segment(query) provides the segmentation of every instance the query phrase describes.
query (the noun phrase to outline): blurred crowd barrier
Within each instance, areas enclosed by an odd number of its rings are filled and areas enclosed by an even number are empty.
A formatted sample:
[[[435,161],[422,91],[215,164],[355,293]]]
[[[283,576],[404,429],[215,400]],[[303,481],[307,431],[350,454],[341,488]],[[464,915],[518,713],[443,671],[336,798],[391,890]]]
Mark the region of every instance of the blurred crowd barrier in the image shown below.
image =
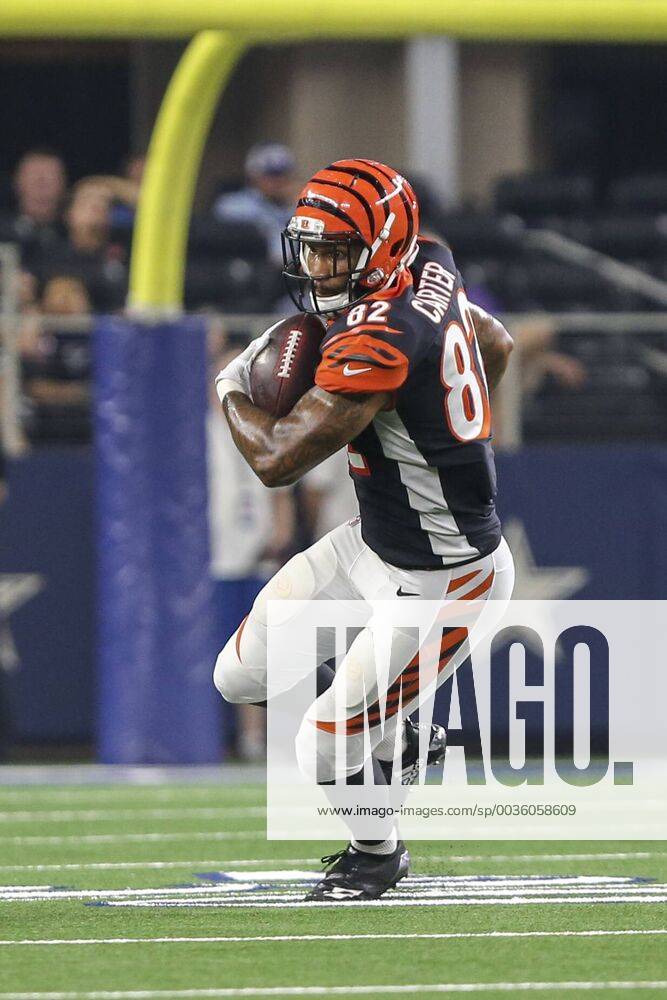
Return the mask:
[[[667,441],[667,311],[595,311],[591,310],[510,312],[494,309],[487,292],[471,283],[470,299],[497,312],[516,341],[511,363],[494,402],[496,447],[515,448],[524,443],[561,442]],[[58,444],[88,443],[91,439],[91,336],[95,321],[92,313],[76,311],[78,296],[77,287],[65,277],[51,282],[50,293],[39,311],[21,309],[21,263],[16,246],[0,243],[1,425],[5,454],[18,455],[30,447]],[[209,309],[204,312],[218,354],[242,345],[275,322],[275,313],[222,313]]]

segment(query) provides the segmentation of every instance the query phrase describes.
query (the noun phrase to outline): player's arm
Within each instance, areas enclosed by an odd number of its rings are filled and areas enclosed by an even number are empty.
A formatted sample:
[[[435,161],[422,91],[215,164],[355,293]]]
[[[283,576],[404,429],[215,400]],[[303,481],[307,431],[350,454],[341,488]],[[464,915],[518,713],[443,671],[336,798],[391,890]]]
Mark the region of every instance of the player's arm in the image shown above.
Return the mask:
[[[499,383],[507,367],[514,344],[512,338],[501,322],[473,303],[469,303],[478,343],[484,364],[489,390],[493,391]]]
[[[347,444],[363,430],[389,401],[389,393],[381,392],[347,395],[330,393],[316,385],[302,397],[288,415],[279,419],[268,414],[254,405],[248,397],[240,392],[230,392],[224,397],[223,408],[235,443],[255,473],[266,486],[274,487],[292,484],[308,471]]]

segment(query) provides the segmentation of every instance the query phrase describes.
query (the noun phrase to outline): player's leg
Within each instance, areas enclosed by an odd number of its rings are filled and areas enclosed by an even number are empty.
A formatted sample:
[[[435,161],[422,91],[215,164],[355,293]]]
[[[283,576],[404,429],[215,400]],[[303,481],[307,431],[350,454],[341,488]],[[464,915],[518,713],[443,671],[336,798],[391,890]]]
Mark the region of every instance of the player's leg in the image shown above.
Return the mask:
[[[343,525],[325,536],[308,549],[289,560],[262,589],[255,600],[248,616],[244,619],[218,655],[214,672],[214,684],[224,699],[233,703],[262,703],[267,698],[267,661],[268,601],[338,600],[359,596],[350,589],[347,574],[347,565],[352,561],[359,542],[348,525]],[[318,676],[318,689],[323,691],[333,677],[333,671],[320,670]],[[311,651],[309,647],[302,655],[308,658],[307,667],[313,668]]]
[[[400,690],[402,702],[402,714],[408,716],[421,706],[431,708],[435,689],[446,681],[470,655],[480,641],[493,632],[502,618],[512,594],[515,576],[513,558],[506,542],[503,538],[498,548],[488,556],[451,572],[446,589],[446,600],[442,607],[441,620],[436,620],[427,641],[432,646],[424,659],[422,650],[411,659],[389,689],[388,702],[396,703]],[[422,760],[433,764],[437,750],[439,760],[444,756],[445,741],[435,740],[431,750],[432,733],[427,731],[421,738],[407,727],[403,730],[402,763],[405,785],[417,780]],[[395,746],[392,733],[384,721],[388,737],[370,734],[374,755],[383,762],[392,758]],[[416,679],[419,669],[420,658],[426,661],[427,669],[423,672],[420,685]],[[464,612],[463,625],[457,622],[460,609]],[[385,769],[389,778],[391,772],[391,764]],[[427,582],[424,589],[434,590]]]
[[[467,628],[467,635],[465,640],[443,666],[437,681],[438,686],[445,682],[467,658],[481,640],[493,632],[502,619],[513,591],[515,578],[515,570],[513,558],[507,543],[503,537],[498,548],[488,557],[473,564],[479,571],[475,577],[459,585],[459,581],[467,575],[459,571],[453,576],[449,586],[457,588],[450,592],[450,597],[463,604],[474,601],[476,610],[475,619]],[[464,567],[469,574],[471,569]]]
[[[410,739],[402,721],[430,694],[456,670],[483,637],[490,632],[502,616],[512,593],[514,574],[511,552],[503,539],[497,551],[460,569],[436,571],[408,571],[389,566],[368,549],[355,565],[352,578],[367,600],[388,601],[386,613],[378,609],[344,656],[331,687],[317,698],[305,716],[296,744],[303,770],[316,773],[320,780],[344,780],[362,769],[368,749],[364,736],[367,726],[371,751],[380,761],[389,762],[394,758],[398,729],[404,752]],[[433,603],[434,618],[428,642],[438,641],[430,663],[432,678],[424,677],[424,650],[416,630],[395,627],[391,621],[398,589]],[[448,625],[459,606],[467,612],[466,627]],[[346,754],[336,756],[335,732],[345,731]]]
[[[419,740],[412,738],[402,719],[419,705],[419,679],[414,692],[415,670],[419,671],[419,636],[411,629],[398,629],[380,616],[360,632],[339,667],[331,686],[311,705],[300,728],[296,744],[302,770],[319,780],[340,778],[357,785],[363,774],[363,762],[369,748],[363,733],[368,721],[374,775],[384,774],[379,756],[384,752],[387,763],[393,758],[397,731],[402,734],[403,765],[411,751],[413,770],[419,755]],[[467,609],[473,601],[474,617],[467,630],[454,629],[440,637],[434,662],[436,673],[431,686],[449,676],[500,618],[511,595],[514,575],[511,555],[504,541],[497,551],[458,571],[410,572],[386,565],[369,549],[362,550],[350,568],[350,579],[362,599],[395,601],[398,590],[441,604],[443,611],[461,601]],[[315,900],[378,898],[409,872],[409,856],[392,821],[392,828],[377,830],[378,842],[354,838],[345,850],[330,858],[330,870],[305,898]],[[336,804],[336,796],[349,801],[349,786],[328,788],[330,800]],[[336,730],[345,732],[345,752],[339,757],[336,753]],[[391,797],[386,788],[385,800],[391,805],[401,805],[403,793]],[[441,632],[441,623],[435,620],[429,634]],[[369,705],[368,692],[375,688],[376,701]]]
[[[392,633],[392,657],[396,659],[396,673],[405,663],[404,655],[411,655],[418,646],[417,636],[411,632],[404,634],[388,623],[375,629],[365,627],[357,636],[340,664],[331,687],[311,705],[302,723],[297,739],[297,752],[302,770],[321,783],[332,783],[342,779],[346,784],[331,785],[326,791],[333,804],[353,806],[358,798],[361,805],[371,801],[376,808],[373,831],[360,832],[358,819],[349,820],[353,838],[347,848],[331,858],[332,867],[305,898],[332,902],[340,898],[363,899],[379,897],[409,872],[409,855],[398,835],[393,816],[391,795],[381,763],[372,757],[374,785],[372,795],[366,787],[355,797],[354,786],[363,782],[363,771],[367,748],[362,727],[346,730],[346,722],[361,711],[369,693],[377,686],[377,643],[387,631]],[[350,580],[360,600],[395,600],[397,589],[408,581],[404,572],[388,566],[365,545],[350,567]],[[344,753],[337,755],[336,727],[344,733]],[[388,726],[394,736],[402,720],[391,717]]]

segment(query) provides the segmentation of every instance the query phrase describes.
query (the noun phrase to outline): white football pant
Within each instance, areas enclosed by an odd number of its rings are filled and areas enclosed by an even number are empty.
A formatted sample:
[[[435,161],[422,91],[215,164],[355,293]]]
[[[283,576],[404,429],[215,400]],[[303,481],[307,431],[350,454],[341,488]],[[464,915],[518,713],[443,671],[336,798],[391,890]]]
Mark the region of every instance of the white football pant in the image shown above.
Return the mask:
[[[272,600],[392,601],[396,607],[397,592],[439,602],[445,614],[472,601],[476,616],[469,628],[438,629],[437,676],[432,677],[437,687],[450,677],[484,635],[488,634],[503,615],[514,585],[514,563],[505,539],[493,553],[459,568],[436,570],[405,570],[386,563],[363,542],[358,518],[337,527],[305,551],[294,556],[263,588],[246,618],[218,656],[214,673],[215,686],[226,700],[233,703],[256,703],[267,699],[267,601]],[[332,781],[361,771],[369,747],[364,741],[364,721],[372,753],[383,759],[393,759],[397,723],[424,701],[424,685],[417,680],[419,644],[415,630],[390,627],[390,645],[386,644],[387,627],[369,607],[366,622],[338,666],[331,687],[314,700],[303,720],[295,743],[300,769],[315,781]],[[378,626],[385,636],[383,648],[388,654],[388,667],[378,669],[376,653]],[[335,753],[336,725],[346,733],[346,756]],[[379,676],[383,677],[384,691],[377,690]],[[376,689],[369,703],[365,692]],[[341,704],[345,714],[341,721]]]

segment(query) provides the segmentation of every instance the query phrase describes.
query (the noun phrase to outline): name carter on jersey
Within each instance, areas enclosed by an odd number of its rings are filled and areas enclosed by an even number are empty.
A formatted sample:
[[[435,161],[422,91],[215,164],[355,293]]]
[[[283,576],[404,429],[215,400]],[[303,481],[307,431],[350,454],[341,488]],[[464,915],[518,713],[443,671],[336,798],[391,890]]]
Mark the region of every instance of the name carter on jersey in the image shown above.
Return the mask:
[[[424,266],[423,273],[411,304],[413,308],[421,313],[435,324],[441,323],[447,312],[456,282],[456,277],[435,261],[429,261]]]

